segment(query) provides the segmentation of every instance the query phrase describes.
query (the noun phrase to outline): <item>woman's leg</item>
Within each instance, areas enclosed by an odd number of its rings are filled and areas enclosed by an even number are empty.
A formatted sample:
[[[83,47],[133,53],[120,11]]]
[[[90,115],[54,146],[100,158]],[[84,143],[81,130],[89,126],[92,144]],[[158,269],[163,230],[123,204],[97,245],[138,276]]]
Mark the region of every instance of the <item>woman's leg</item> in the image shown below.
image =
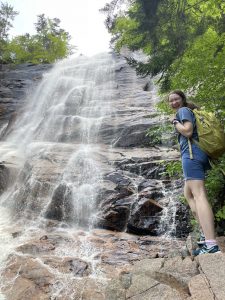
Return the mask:
[[[194,197],[188,184],[187,185],[187,181],[185,181],[184,190],[184,196],[186,199],[189,205],[193,215],[200,225],[199,219],[197,213],[196,205]]]
[[[203,180],[189,180],[185,183],[187,190],[190,190],[193,196],[195,201],[194,200],[196,211],[197,217],[199,221],[201,227],[205,235],[206,240],[215,240],[214,215],[213,217],[213,214],[212,209],[208,201],[207,195],[205,187],[204,182]]]

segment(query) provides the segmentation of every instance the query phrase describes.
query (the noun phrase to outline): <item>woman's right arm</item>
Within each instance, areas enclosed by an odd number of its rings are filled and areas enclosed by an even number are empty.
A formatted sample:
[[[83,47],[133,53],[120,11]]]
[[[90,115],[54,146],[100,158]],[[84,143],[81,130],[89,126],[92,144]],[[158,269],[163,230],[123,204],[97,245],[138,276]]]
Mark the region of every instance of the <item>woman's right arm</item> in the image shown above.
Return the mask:
[[[193,126],[192,122],[188,121],[184,121],[183,124],[178,121],[174,124],[174,125],[177,131],[182,135],[188,138],[190,138],[192,136],[193,132]]]

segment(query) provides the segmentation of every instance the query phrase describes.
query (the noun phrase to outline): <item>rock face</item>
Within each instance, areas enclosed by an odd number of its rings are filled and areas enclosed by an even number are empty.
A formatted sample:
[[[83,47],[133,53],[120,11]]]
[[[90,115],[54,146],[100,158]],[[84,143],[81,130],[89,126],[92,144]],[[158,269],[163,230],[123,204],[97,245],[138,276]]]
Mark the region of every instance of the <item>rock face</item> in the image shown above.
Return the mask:
[[[102,76],[95,78],[97,94],[90,89],[91,84],[85,88],[86,78],[84,82],[70,76],[72,67],[61,65],[67,85],[61,84],[58,72],[53,78],[51,84],[58,84],[59,88],[51,93],[49,88],[46,93],[50,102],[65,97],[64,88],[78,82],[78,86],[66,93],[66,101],[41,110],[41,119],[34,131],[35,138],[27,145],[26,154],[12,150],[10,143],[11,139],[17,143],[29,141],[29,134],[33,127],[25,128],[23,137],[15,138],[19,129],[15,126],[20,118],[20,111],[24,112],[25,94],[36,84],[44,70],[48,70],[49,66],[24,65],[1,73],[2,87],[0,91],[5,113],[2,122],[2,140],[0,151],[7,150],[0,167],[0,190],[3,195],[1,202],[9,209],[14,221],[5,231],[10,235],[12,244],[1,275],[3,279],[2,290],[7,299],[94,299],[202,299],[198,292],[200,285],[204,286],[205,297],[223,297],[223,288],[219,291],[209,266],[211,257],[197,260],[191,258],[185,243],[185,239],[190,231],[188,210],[178,199],[182,191],[182,180],[169,177],[166,171],[166,165],[179,159],[179,153],[170,147],[173,143],[171,136],[165,138],[154,133],[160,124],[166,130],[168,120],[154,109],[158,99],[151,79],[139,78],[123,59],[114,55],[112,63],[114,72],[108,83],[108,88],[102,96],[104,77],[108,76],[103,64]],[[86,137],[89,143],[90,149],[82,147],[80,131],[87,116],[87,109],[90,123]],[[81,63],[77,65],[74,72],[88,73]],[[63,126],[57,128],[59,118],[64,120]],[[149,127],[154,134],[146,136],[146,131]],[[58,112],[53,118],[48,119],[53,110]],[[103,102],[92,106],[103,96]],[[38,104],[34,102],[32,109],[37,109]],[[100,115],[103,106],[105,116]],[[99,114],[102,123],[96,121]],[[214,264],[219,264],[216,256]],[[88,104],[88,96],[92,100]],[[88,69],[90,74],[94,69]],[[98,134],[92,135],[95,130]],[[46,134],[45,127],[49,129]]]
[[[119,299],[123,300],[130,299],[158,299],[185,300],[218,299],[223,300],[225,296],[224,277],[225,254],[211,254],[203,255],[194,259],[189,254],[184,241],[178,240],[171,240],[167,238],[135,235],[106,230],[93,230],[88,233],[83,231],[70,232],[66,229],[60,233],[53,232],[43,236],[34,233],[32,240],[16,248],[16,253],[10,256],[3,274],[4,282],[1,287],[7,299],[48,299],[52,297],[59,299],[99,299],[104,300]],[[92,264],[89,257],[80,259],[80,250],[86,245],[92,258]],[[219,242],[221,249],[225,249],[225,239],[220,237]]]
[[[1,134],[2,138],[10,132],[11,127],[21,110],[23,110],[27,102],[26,98],[28,91],[32,92],[36,87],[42,78],[43,73],[49,70],[52,66],[48,64],[38,65],[34,65],[27,63],[29,64],[24,64],[14,67],[10,67],[6,65],[2,65],[2,67],[0,70],[0,127],[3,129]]]
[[[114,75],[110,77],[109,82],[106,86],[107,90],[103,92],[104,86],[98,82],[101,78],[96,76],[96,95],[91,95],[89,86],[74,87],[68,92],[64,91],[70,83],[71,77],[68,78],[65,84],[61,83],[65,76],[59,72],[52,75],[52,81],[58,80],[59,88],[50,90],[52,82],[42,83],[35,93],[40,95],[35,101],[42,101],[46,93],[41,94],[41,89],[47,89],[49,96],[49,111],[42,113],[39,125],[35,130],[34,140],[48,141],[49,145],[37,145],[30,150],[30,154],[17,178],[11,198],[14,213],[19,217],[35,218],[40,214],[49,219],[70,223],[76,222],[87,226],[89,210],[84,203],[79,213],[76,208],[85,202],[81,197],[87,198],[82,189],[91,189],[90,193],[93,203],[90,209],[95,212],[92,222],[92,226],[115,230],[125,230],[132,233],[157,235],[166,232],[171,226],[171,234],[181,237],[187,235],[190,229],[186,207],[180,203],[178,199],[182,187],[181,180],[172,180],[164,175],[166,164],[179,159],[179,153],[169,147],[168,141],[157,135],[146,136],[146,130],[158,128],[163,123],[166,129],[167,120],[155,110],[154,106],[158,100],[151,79],[138,78],[133,70],[127,65],[123,59],[114,56],[112,60]],[[3,98],[4,110],[14,109],[7,125],[3,125],[2,138],[10,140],[29,119],[15,113],[19,111],[26,111],[24,101],[25,93],[34,88],[43,71],[48,70],[49,65],[37,66],[27,64],[1,73],[3,87],[2,92],[2,97],[10,96],[11,102],[17,103],[17,107],[7,105]],[[67,171],[62,167],[70,164],[69,159],[75,147],[79,148],[81,136],[87,133],[80,130],[84,126],[82,118],[90,120],[100,114],[101,107],[106,105],[105,116],[99,125],[88,126],[88,143],[94,144],[90,164],[88,154],[85,158],[83,152],[76,157],[72,163],[74,167]],[[52,99],[57,96],[57,100],[66,96],[64,107],[51,119],[47,119],[51,112],[61,107],[62,103],[50,106]],[[97,97],[103,97],[102,104],[96,107],[91,105]],[[69,173],[72,182],[64,181],[65,172]],[[65,120],[60,126],[53,120],[58,118]],[[37,106],[36,111],[45,109],[46,104],[39,108],[34,101],[32,106]],[[95,183],[93,177],[101,173],[101,179]],[[15,158],[9,157],[6,163],[14,163]],[[87,72],[86,62],[80,72]],[[77,118],[78,113],[86,117]],[[54,134],[52,127],[58,128]],[[9,186],[2,182],[5,189]],[[85,173],[79,174],[83,168]],[[80,80],[79,76],[73,80]],[[71,114],[71,121],[67,121]],[[23,117],[25,121],[18,121]],[[4,121],[8,118],[6,113]],[[29,127],[35,127],[33,123]],[[172,212],[175,208],[176,213]]]

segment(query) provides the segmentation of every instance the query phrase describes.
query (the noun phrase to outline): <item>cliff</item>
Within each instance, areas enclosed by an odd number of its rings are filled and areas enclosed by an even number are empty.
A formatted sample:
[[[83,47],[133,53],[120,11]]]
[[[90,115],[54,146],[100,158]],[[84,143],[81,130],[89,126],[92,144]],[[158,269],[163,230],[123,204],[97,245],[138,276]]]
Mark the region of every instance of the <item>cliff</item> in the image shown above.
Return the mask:
[[[225,258],[224,254],[214,254],[193,258],[190,254],[195,242],[190,234],[188,208],[179,202],[179,196],[182,192],[182,179],[175,179],[165,175],[166,163],[179,160],[179,153],[172,148],[172,137],[166,133],[163,138],[156,139],[154,134],[147,137],[145,131],[151,127],[153,134],[159,126],[166,129],[168,120],[155,109],[158,98],[153,81],[149,78],[138,78],[135,73],[122,58],[113,55],[108,59],[108,55],[90,60],[82,59],[72,67],[73,60],[48,77],[53,78],[50,82],[44,79],[52,66],[41,66],[25,65],[1,71],[0,103],[2,110],[1,126],[2,130],[2,139],[0,150],[3,160],[1,164],[1,196],[2,214],[7,215],[7,226],[3,224],[5,244],[5,259],[2,263],[2,291],[7,299],[118,299],[225,299],[225,291],[223,283],[225,278],[224,266]],[[23,153],[12,148],[11,141],[24,142]],[[83,137],[79,134],[87,117],[89,121],[88,126],[88,134]],[[38,101],[45,103],[44,98],[54,102],[54,110],[50,104],[40,109]],[[38,120],[32,140],[29,131],[34,127],[29,118]],[[85,80],[81,82],[70,75],[85,74]],[[64,89],[75,82],[78,87],[64,93]],[[218,241],[223,251],[225,247],[225,241],[222,236]],[[89,148],[80,146],[84,139],[88,141]],[[24,125],[31,124],[19,135],[17,134]],[[61,77],[68,76],[66,84],[62,84]],[[36,94],[31,108],[30,101],[32,94]],[[100,75],[96,76],[93,70],[100,68]],[[64,123],[58,127],[56,120],[62,119]],[[56,101],[61,98],[65,100],[64,106]],[[99,127],[96,121],[99,114],[101,121]],[[108,80],[108,65],[112,72]],[[78,119],[78,113],[83,117]],[[94,197],[94,204],[90,203]],[[41,94],[48,87],[46,92]]]

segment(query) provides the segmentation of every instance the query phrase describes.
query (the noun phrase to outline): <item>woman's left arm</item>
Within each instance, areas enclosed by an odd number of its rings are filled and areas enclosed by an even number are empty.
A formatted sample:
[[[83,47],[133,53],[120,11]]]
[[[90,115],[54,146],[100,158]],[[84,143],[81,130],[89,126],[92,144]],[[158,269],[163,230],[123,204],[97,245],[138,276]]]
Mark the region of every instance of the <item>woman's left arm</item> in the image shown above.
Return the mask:
[[[192,136],[193,132],[193,126],[192,122],[188,121],[184,121],[184,123],[183,124],[178,121],[175,123],[174,121],[174,125],[177,131],[184,136],[188,138],[190,138]]]

